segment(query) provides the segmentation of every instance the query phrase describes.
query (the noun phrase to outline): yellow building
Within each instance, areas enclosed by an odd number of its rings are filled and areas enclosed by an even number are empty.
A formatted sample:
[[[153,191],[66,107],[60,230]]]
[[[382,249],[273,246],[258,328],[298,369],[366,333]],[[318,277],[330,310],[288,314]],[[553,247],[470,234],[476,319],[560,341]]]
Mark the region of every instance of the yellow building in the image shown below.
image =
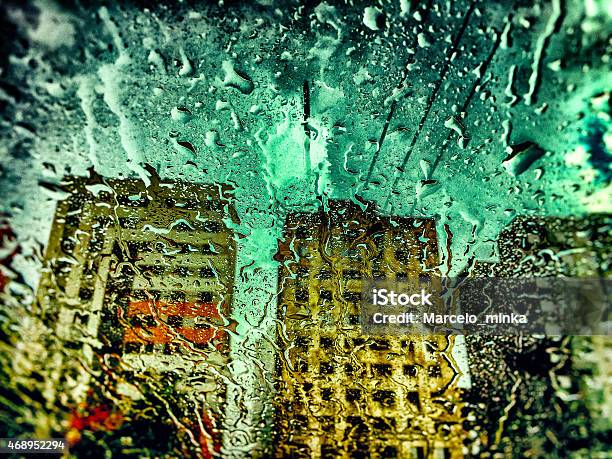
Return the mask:
[[[229,201],[229,189],[176,182],[162,182],[156,177],[148,187],[141,181],[93,178],[68,178],[63,185],[69,196],[58,204],[45,257],[45,264],[37,296],[44,317],[55,332],[53,367],[55,371],[52,390],[64,406],[75,407],[89,399],[93,385],[108,396],[140,400],[143,396],[138,381],[144,381],[153,371],[158,374],[181,375],[179,383],[195,404],[193,422],[199,431],[192,435],[201,448],[209,449],[220,444],[212,430],[225,394],[223,375],[226,371],[228,354],[227,315],[231,302],[235,260],[234,240],[224,222],[238,219]]]
[[[277,425],[278,457],[333,458],[339,457],[456,458],[463,457],[462,404],[458,384],[461,372],[454,356],[454,337],[439,336],[363,336],[360,326],[360,300],[363,279],[382,278],[399,281],[437,273],[438,251],[434,220],[379,216],[371,207],[362,209],[349,202],[331,201],[328,210],[315,214],[293,214],[288,217],[278,255],[281,266],[279,278],[279,374],[276,400],[278,412]]]

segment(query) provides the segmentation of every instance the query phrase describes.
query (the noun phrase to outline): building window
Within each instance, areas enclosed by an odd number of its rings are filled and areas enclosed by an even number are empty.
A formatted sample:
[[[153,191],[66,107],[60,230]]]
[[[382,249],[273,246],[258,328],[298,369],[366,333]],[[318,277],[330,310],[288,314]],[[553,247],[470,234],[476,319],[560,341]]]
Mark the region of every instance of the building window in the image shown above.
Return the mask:
[[[440,377],[442,376],[441,369],[440,365],[435,364],[430,366],[429,365],[428,372],[429,376],[432,377]]]
[[[215,277],[215,273],[213,269],[209,267],[203,267],[199,269],[199,277],[206,278],[213,278]]]
[[[403,368],[403,372],[405,376],[412,377],[417,377],[417,366],[415,365],[404,365]]]
[[[334,370],[333,365],[329,362],[321,362],[320,365],[320,373],[323,374],[333,374]]]
[[[170,317],[169,315],[167,322],[169,326],[174,327],[181,327],[183,323],[183,319],[181,316],[175,315],[171,315]]]
[[[309,294],[307,289],[297,289],[295,292],[295,300],[299,302],[308,302],[309,298]]]
[[[205,302],[212,302],[213,300],[213,293],[209,291],[203,291],[198,294],[198,296],[200,301]]]
[[[411,391],[407,393],[407,398],[408,402],[414,406],[419,412],[421,409],[421,405],[419,392],[415,391]]]
[[[346,392],[346,400],[349,402],[353,402],[357,401],[361,399],[361,390],[359,389],[347,389]]]
[[[376,376],[383,377],[390,377],[392,374],[392,366],[389,364],[372,364],[372,368],[373,372]]]
[[[372,395],[372,399],[376,402],[380,403],[381,405],[389,407],[395,405],[395,396],[394,392],[387,390],[381,390],[377,391],[374,391]]]

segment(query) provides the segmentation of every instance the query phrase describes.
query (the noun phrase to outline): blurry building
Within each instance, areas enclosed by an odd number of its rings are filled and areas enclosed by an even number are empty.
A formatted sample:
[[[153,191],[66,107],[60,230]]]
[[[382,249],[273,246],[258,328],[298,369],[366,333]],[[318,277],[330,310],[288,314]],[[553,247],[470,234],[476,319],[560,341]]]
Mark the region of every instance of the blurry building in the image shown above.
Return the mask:
[[[231,301],[235,258],[234,241],[224,221],[237,219],[228,199],[228,189],[179,182],[163,183],[157,179],[147,188],[141,181],[70,178],[63,185],[69,196],[58,204],[45,257],[45,266],[38,293],[38,301],[45,317],[60,341],[55,357],[57,399],[69,406],[86,400],[95,385],[105,381],[100,390],[136,399],[143,398],[137,381],[154,371],[176,384],[177,374],[197,406],[190,406],[202,418],[193,422],[203,427],[196,437],[204,449],[219,441],[211,432],[225,395],[222,377],[228,355],[228,337],[224,326]]]
[[[438,262],[438,250],[434,220],[379,216],[372,208],[361,209],[352,203],[331,201],[327,211],[314,214],[293,214],[288,217],[278,255],[281,266],[279,280],[279,375],[277,395],[278,417],[277,421],[278,457],[351,458],[463,458],[462,401],[458,386],[459,370],[453,356],[454,338],[441,336],[365,336],[361,334],[359,305],[363,278],[398,280],[436,274]]]
[[[469,424],[490,440],[479,448],[479,454],[515,457],[537,456],[542,457],[597,457],[606,448],[604,438],[609,427],[606,411],[605,381],[610,379],[610,341],[608,336],[560,336],[557,332],[545,335],[527,336],[472,336],[466,338],[467,351],[470,358],[470,371],[473,384],[471,390],[466,391],[464,398],[474,409]],[[501,232],[497,240],[498,262],[476,262],[469,273],[474,277],[498,277],[610,279],[612,231],[611,215],[593,214],[585,217],[535,217],[519,216]],[[572,441],[573,435],[581,429],[591,442]],[[500,429],[497,419],[505,419],[506,428]],[[514,409],[507,413],[506,406],[511,403]]]
[[[609,277],[611,258],[609,248],[612,241],[612,219],[609,215],[595,214],[585,218],[531,217],[518,217],[506,228],[501,233],[498,239],[498,262],[476,262],[471,275],[478,277],[494,276],[499,277],[510,277],[519,273],[523,276],[541,277],[562,276],[587,277]]]

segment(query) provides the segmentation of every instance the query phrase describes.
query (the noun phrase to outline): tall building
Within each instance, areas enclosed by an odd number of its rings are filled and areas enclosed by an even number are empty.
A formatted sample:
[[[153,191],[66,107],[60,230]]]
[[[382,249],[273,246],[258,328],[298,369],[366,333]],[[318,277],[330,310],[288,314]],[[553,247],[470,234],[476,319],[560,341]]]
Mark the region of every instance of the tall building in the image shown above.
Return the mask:
[[[558,322],[550,320],[548,333],[534,336],[473,336],[466,339],[473,387],[463,396],[474,408],[469,423],[490,440],[480,448],[481,455],[512,457],[605,457],[605,430],[610,430],[606,409],[606,383],[612,375],[609,362],[612,355],[609,336],[563,336],[555,330]],[[585,217],[540,217],[518,216],[498,237],[498,262],[476,262],[469,273],[474,277],[599,279],[609,295],[610,266],[612,259],[610,252],[612,217],[605,214],[595,214]],[[588,442],[571,440],[579,430],[592,441]],[[584,318],[576,315],[576,322]]]
[[[58,205],[45,258],[45,267],[38,292],[38,300],[44,316],[60,341],[53,364],[56,370],[55,385],[59,399],[67,406],[77,406],[92,398],[92,391],[103,393],[102,398],[116,400],[127,399],[136,406],[147,395],[142,386],[153,372],[167,384],[177,388],[172,395],[185,410],[192,410],[191,420],[184,420],[168,406],[161,408],[158,416],[171,418],[179,431],[194,430],[187,440],[206,457],[220,446],[216,425],[225,393],[223,379],[228,357],[227,315],[231,304],[235,257],[234,242],[225,222],[237,220],[226,188],[174,182],[164,183],[155,178],[148,188],[141,181],[71,178],[63,184],[69,196]],[[180,401],[181,387],[187,401]]]
[[[437,273],[438,251],[434,220],[379,216],[370,206],[362,209],[349,202],[331,201],[327,210],[314,214],[295,214],[288,216],[278,254],[280,263],[278,312],[279,320],[278,343],[281,349],[278,367],[277,407],[278,457],[350,458],[463,458],[463,442],[461,389],[457,386],[462,372],[454,356],[455,337],[441,336],[364,336],[360,326],[360,299],[364,278],[403,280]]]

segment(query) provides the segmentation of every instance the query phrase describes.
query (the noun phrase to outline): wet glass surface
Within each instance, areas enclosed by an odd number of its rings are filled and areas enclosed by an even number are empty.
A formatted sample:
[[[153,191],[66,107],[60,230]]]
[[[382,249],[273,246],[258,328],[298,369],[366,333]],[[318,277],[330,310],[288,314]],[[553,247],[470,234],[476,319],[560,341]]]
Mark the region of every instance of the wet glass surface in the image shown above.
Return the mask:
[[[0,242],[0,357],[0,437],[67,438],[73,457],[484,457],[604,457],[609,447],[609,337],[537,336],[369,336],[361,334],[359,300],[362,279],[381,277],[401,281],[424,275],[491,277],[610,277],[610,39],[612,13],[607,1],[514,1],[232,2],[61,2],[41,1],[0,3],[3,41],[0,45]]]

